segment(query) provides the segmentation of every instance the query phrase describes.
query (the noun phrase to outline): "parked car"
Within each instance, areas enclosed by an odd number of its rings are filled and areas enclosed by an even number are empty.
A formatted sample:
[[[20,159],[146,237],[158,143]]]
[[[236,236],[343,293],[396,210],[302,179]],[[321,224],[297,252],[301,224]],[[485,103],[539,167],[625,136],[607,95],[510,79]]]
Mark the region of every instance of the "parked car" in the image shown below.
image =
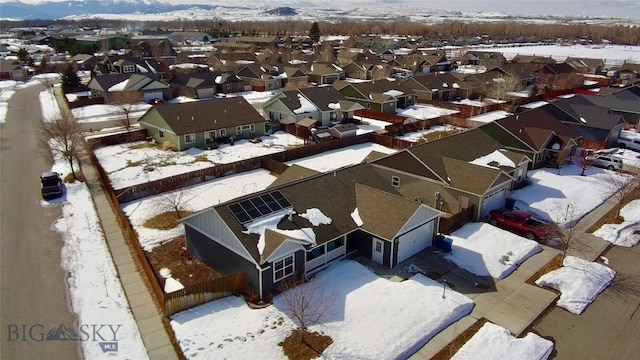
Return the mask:
[[[544,239],[547,235],[547,230],[548,224],[534,218],[532,214],[528,212],[520,210],[512,210],[502,208],[504,209],[495,209],[490,211],[489,216],[490,220],[489,221],[492,225],[507,229],[523,235],[528,239],[535,240]]]
[[[62,181],[59,174],[55,172],[44,172],[41,176],[41,194],[43,199],[47,200],[61,197],[63,193],[62,186]]]
[[[622,148],[623,149],[628,149],[636,151],[640,151],[640,138],[636,138],[630,139],[619,137],[617,141],[618,143],[618,147]]]
[[[600,154],[596,153],[594,156],[594,165],[600,167],[606,168],[610,170],[618,170],[622,168],[623,164],[622,158],[612,154]]]

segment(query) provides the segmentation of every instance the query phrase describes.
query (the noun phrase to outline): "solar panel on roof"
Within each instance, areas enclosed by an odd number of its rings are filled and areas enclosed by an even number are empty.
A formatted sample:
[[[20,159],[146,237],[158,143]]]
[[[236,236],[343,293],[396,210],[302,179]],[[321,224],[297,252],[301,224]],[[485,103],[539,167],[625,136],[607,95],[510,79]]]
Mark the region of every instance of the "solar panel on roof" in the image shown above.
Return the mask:
[[[268,215],[291,206],[291,203],[278,191],[273,191],[273,192],[261,195],[232,204],[228,206],[229,209],[240,223],[245,223],[257,218]]]

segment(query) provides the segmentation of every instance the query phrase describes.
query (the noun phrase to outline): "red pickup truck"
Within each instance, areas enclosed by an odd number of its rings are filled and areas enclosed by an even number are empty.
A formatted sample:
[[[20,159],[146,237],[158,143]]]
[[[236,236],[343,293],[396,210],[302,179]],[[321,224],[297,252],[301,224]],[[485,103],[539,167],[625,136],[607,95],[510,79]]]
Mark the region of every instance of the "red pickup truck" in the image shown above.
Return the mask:
[[[542,239],[546,237],[547,233],[546,228],[548,225],[533,218],[531,213],[519,210],[500,209],[490,210],[489,216],[491,225],[497,226],[522,234],[528,239],[533,240]]]

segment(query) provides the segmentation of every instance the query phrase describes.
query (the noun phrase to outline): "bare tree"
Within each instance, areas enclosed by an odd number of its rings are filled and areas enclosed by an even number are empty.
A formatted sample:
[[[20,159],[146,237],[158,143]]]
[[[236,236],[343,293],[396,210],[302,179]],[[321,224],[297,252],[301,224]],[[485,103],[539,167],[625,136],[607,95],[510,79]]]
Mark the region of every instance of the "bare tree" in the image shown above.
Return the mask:
[[[66,159],[70,167],[74,179],[79,180],[74,168],[74,164],[78,159],[78,152],[82,143],[80,125],[70,112],[63,112],[60,119],[56,120],[48,120],[41,122],[38,128],[39,136],[39,143],[41,148],[58,153]]]
[[[183,189],[178,189],[180,190],[171,191],[163,194],[160,198],[160,202],[159,206],[169,211],[174,211],[178,219],[181,218],[184,211],[184,206],[189,200],[186,195],[187,195],[187,191]]]
[[[622,173],[612,172],[608,172],[608,178],[606,182],[609,190],[613,193],[612,196],[616,201],[616,218],[620,218],[620,212],[624,203],[624,201],[634,190],[638,185],[638,176],[633,176]]]
[[[578,252],[585,252],[590,251],[591,245],[587,242],[580,239],[578,235],[584,232],[578,222],[578,215],[576,212],[577,206],[573,204],[568,204],[565,209],[559,208],[553,210],[552,219],[545,228],[547,232],[547,241],[555,241],[562,252],[563,259],[568,255]],[[553,246],[553,244],[548,245]]]
[[[585,176],[585,172],[594,165],[595,160],[593,156],[588,154],[588,151],[585,149],[579,149],[579,154],[576,158],[577,162],[581,169],[581,173],[580,174],[581,176]]]
[[[133,108],[133,105],[140,103],[144,100],[143,94],[139,91],[123,91],[114,93],[110,96],[111,104],[118,106],[120,113],[124,116],[121,120],[124,127],[129,130],[131,126],[130,118],[130,114]]]
[[[335,303],[338,295],[337,291],[328,289],[327,284],[316,279],[304,284],[304,279],[300,279],[294,274],[281,282],[280,290],[286,307],[285,311],[293,320],[297,324],[299,329],[306,330],[309,326],[320,323],[332,315]]]
[[[571,158],[571,154],[572,148],[570,147],[565,146],[559,150],[555,155],[556,161],[557,162],[558,174],[559,176],[562,166]]]
[[[495,99],[507,101],[513,98],[512,93],[517,92],[522,90],[523,88],[522,84],[520,80],[517,76],[510,74],[502,75],[501,74],[498,78],[494,78],[492,84],[489,85],[489,89],[487,91],[486,96]]]

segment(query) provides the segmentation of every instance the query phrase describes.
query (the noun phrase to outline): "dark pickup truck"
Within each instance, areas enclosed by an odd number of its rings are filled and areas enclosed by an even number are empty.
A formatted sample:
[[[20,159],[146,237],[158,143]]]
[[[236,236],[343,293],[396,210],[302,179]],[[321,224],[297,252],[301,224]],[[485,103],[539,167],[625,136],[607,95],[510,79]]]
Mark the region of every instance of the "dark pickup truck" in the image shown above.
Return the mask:
[[[41,194],[43,199],[47,200],[61,197],[63,193],[62,186],[62,182],[59,174],[55,172],[44,172],[41,176]]]
[[[489,220],[492,225],[501,227],[523,235],[528,239],[533,240],[546,238],[547,232],[546,228],[548,225],[533,218],[531,213],[519,210],[500,209],[490,210],[489,216],[490,220]]]

